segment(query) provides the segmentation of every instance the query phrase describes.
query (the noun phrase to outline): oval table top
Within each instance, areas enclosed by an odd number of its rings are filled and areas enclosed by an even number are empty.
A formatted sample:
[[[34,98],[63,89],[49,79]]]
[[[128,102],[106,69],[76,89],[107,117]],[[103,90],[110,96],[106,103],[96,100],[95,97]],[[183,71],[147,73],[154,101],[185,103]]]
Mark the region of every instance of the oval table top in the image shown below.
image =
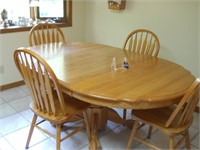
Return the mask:
[[[176,103],[179,98],[182,97],[188,87],[194,82],[195,78],[188,70],[177,64],[161,58],[156,58],[131,52],[131,53],[122,49],[100,44],[92,43],[70,42],[56,44],[52,43],[38,46],[29,47],[29,49],[34,51],[42,56],[52,68],[60,82],[64,92],[84,101],[97,105],[109,107],[127,108],[134,109],[143,109],[163,107]],[[122,69],[122,64],[124,57],[126,57],[129,65],[129,69]],[[115,57],[118,70],[111,70],[111,64],[113,57]]]

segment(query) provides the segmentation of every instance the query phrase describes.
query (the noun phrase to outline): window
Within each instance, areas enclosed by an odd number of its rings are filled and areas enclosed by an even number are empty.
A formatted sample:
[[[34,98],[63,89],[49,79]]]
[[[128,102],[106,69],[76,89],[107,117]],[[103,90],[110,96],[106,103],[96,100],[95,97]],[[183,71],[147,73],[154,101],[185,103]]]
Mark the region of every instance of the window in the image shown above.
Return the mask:
[[[58,26],[64,27],[68,26],[72,26],[72,0],[39,0],[40,6],[41,7],[35,7],[38,9],[34,9],[34,7],[30,7],[30,4],[31,0],[0,0],[0,14],[4,8],[8,13],[8,20],[12,20],[12,22],[14,26],[6,28],[0,25],[0,34],[1,33],[13,32],[26,31],[30,29],[30,26],[25,25],[23,26],[22,27],[19,23],[19,17],[22,17],[27,19],[31,17],[34,21],[35,19],[35,14],[34,10],[38,11],[37,12],[37,19],[41,20],[45,20],[49,19],[54,20],[57,24],[58,22]],[[0,24],[2,23],[2,20],[0,16]]]
[[[63,18],[64,16],[64,9],[58,9],[60,8],[64,8],[64,2],[66,1],[62,0],[40,0],[39,15],[40,18]]]
[[[55,21],[59,23],[60,22],[64,22],[70,24],[71,24],[71,15],[72,11],[71,6],[72,8],[71,0],[40,0],[40,7],[38,7],[37,13],[37,17],[38,19],[43,20],[50,19]],[[64,9],[59,9],[62,8]]]
[[[30,18],[30,13],[29,0],[0,0],[0,13],[1,13],[3,9],[7,9],[6,10],[8,13],[8,19],[10,20],[14,20],[12,21],[18,20],[18,17],[22,16],[28,18]],[[1,21],[1,17],[0,19]]]

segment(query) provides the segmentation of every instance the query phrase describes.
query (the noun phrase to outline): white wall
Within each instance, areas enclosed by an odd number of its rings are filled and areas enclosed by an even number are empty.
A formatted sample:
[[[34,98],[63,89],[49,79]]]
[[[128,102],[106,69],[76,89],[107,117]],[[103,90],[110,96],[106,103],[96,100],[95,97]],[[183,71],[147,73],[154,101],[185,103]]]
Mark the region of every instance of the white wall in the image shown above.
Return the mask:
[[[21,46],[26,47],[28,46],[28,41],[27,36],[28,38],[28,32],[18,32],[20,33],[4,34],[0,34],[1,43],[0,48],[0,55],[2,55],[2,59],[1,64],[4,68],[4,73],[1,73],[1,81],[0,85],[2,85],[14,82],[18,80],[20,76],[19,77],[18,70],[17,72],[15,65],[14,67],[13,53],[15,49]]]
[[[199,69],[198,62],[199,58],[198,53],[198,0],[127,0],[126,9],[122,11],[109,10],[107,7],[107,2],[99,0],[88,0],[86,4],[86,22],[85,37],[86,41],[92,41],[106,44],[111,45],[118,47],[122,47],[124,41],[129,32],[137,28],[147,28],[155,32],[158,36],[160,40],[161,46],[159,57],[161,57],[175,62],[183,66],[190,71],[196,76],[200,73]]]
[[[198,68],[199,72],[198,75],[200,78],[200,2],[199,0],[198,14],[198,18],[199,22],[198,23],[198,34],[199,32],[198,39],[198,52],[199,56],[198,60],[199,60],[198,64]]]
[[[18,72],[14,63],[13,56],[14,50],[19,47],[28,47],[28,33],[30,32],[26,31],[28,32],[20,32],[12,33],[0,34],[0,66],[4,66],[4,73],[0,73],[0,86],[15,82],[22,80],[22,79]],[[71,27],[65,28],[61,28],[63,31],[67,40],[72,41],[84,41],[84,30],[85,26],[84,21],[85,13],[85,5],[84,1],[74,0],[73,1],[73,23],[72,21],[73,26]]]
[[[1,48],[0,51],[0,86],[3,80],[2,74],[1,71],[2,68],[1,67],[3,63],[2,60],[3,62],[2,56],[3,56],[1,52]],[[2,40],[0,35],[0,47],[2,44]]]

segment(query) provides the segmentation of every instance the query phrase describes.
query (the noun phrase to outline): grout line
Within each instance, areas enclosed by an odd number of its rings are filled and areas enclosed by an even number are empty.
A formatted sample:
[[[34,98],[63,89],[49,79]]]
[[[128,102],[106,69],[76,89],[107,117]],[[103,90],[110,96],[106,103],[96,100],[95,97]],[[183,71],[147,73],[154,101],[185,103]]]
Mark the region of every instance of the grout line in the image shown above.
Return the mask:
[[[14,149],[12,150],[16,150],[15,147],[13,147],[13,145],[4,137],[3,137],[5,141],[6,139],[6,141],[9,145],[9,146],[13,148]],[[1,149],[0,148],[0,150],[1,150]]]
[[[28,122],[29,122],[29,124],[16,130],[9,133],[5,135],[0,134],[0,138],[2,138],[6,140],[11,147],[15,150],[15,147],[14,149],[11,143],[10,145],[10,142],[4,137],[6,136],[24,128],[27,128],[29,125],[30,127],[31,121],[29,121],[24,115],[23,116],[21,112],[28,110],[30,110],[30,108],[25,109],[27,110],[17,111],[14,107],[9,104],[9,102],[22,98],[29,96],[30,96],[30,94],[26,92],[26,91],[21,88],[20,88],[16,90],[23,91],[26,95],[12,100],[10,101],[5,101],[4,98],[1,97],[1,93],[0,91],[0,96],[2,99],[4,103],[0,104],[2,105],[3,104],[7,104],[16,111],[16,112],[10,115],[0,118],[0,120],[7,117],[18,114],[22,117]],[[118,124],[113,126],[116,126],[113,128],[109,128],[109,129],[107,132],[106,129],[103,131],[102,132],[104,134],[100,134],[102,133],[100,132],[99,131],[98,137],[99,141],[102,137],[103,138],[115,130],[115,129],[120,128],[120,126],[122,125]],[[200,133],[200,128],[195,128],[191,127],[195,130],[197,130],[197,132],[190,140],[192,148],[193,147],[199,149],[199,145],[193,145],[192,142],[195,138],[197,138]],[[43,140],[30,146],[30,148],[31,148],[39,144],[40,144],[45,141],[51,139],[51,137],[45,136],[47,137]],[[152,133],[152,136],[159,131],[155,129],[154,129]],[[81,148],[85,148],[83,147],[89,146],[89,142],[88,144],[85,144],[80,147]],[[141,143],[137,143],[136,147],[140,145],[141,145]],[[40,131],[42,133],[45,135],[44,133]],[[79,124],[78,122],[77,125]],[[195,119],[194,121],[196,121]],[[185,148],[184,146],[183,148]],[[103,147],[103,144],[102,145]]]

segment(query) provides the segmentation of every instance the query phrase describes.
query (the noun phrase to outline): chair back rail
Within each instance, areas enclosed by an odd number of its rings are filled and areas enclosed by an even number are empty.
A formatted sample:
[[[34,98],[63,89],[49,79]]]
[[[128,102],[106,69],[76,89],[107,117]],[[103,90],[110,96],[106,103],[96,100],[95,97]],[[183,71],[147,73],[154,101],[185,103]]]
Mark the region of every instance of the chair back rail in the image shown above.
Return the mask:
[[[63,33],[61,29],[57,26],[53,24],[49,24],[45,23],[46,24],[39,24],[33,27],[31,30],[29,34],[29,45],[31,46],[35,45],[39,45],[48,43],[52,43],[65,42],[65,38]]]
[[[167,107],[153,109],[141,110],[132,110],[132,114],[136,123],[133,126],[131,134],[127,145],[127,149],[130,149],[132,141],[136,140],[152,148],[159,149],[161,149],[151,142],[139,137],[136,133],[138,129],[144,126],[144,124],[145,124],[149,125],[148,136],[146,137],[150,138],[154,127],[161,131],[169,136],[169,149],[175,149],[182,144],[183,140],[185,140],[187,149],[191,149],[190,144],[189,129],[193,121],[193,113],[199,101],[200,95],[200,77],[194,81],[192,85],[188,87],[184,95],[177,104],[172,105]],[[176,140],[175,142],[175,136],[179,136]],[[141,122],[141,125],[139,125],[139,122]]]
[[[165,125],[167,127],[169,127],[172,123],[178,127],[183,126],[189,122],[191,120],[192,116],[193,113],[199,101],[200,93],[199,94],[200,86],[200,78],[197,78],[193,84],[190,87],[177,106],[168,120]],[[176,115],[180,113],[182,115],[178,116],[180,115]]]
[[[56,77],[54,73],[47,63],[40,56],[33,52],[29,50],[16,50],[14,54],[14,58],[16,65],[28,87],[30,91],[33,98],[33,103],[35,108],[38,109],[45,114],[56,116],[58,115],[57,113],[56,106],[54,106],[59,104],[60,108],[62,111],[63,115],[66,115],[66,111],[63,106],[65,106],[65,104],[62,92],[61,93],[61,88]],[[54,100],[56,99],[57,101]]]
[[[138,53],[155,57],[157,57],[157,56],[159,52],[160,47],[159,40],[156,34],[151,31],[144,29],[139,29],[135,30],[128,35],[122,48],[132,52]]]

